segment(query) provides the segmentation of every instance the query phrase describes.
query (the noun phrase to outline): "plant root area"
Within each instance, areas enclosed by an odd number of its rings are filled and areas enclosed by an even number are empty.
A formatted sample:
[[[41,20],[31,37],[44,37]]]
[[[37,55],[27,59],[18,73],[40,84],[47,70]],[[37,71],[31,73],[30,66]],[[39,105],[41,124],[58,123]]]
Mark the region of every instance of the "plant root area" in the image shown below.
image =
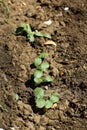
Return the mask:
[[[87,0],[52,0],[2,0],[0,3],[0,129],[7,130],[87,130]],[[52,108],[45,111],[36,108],[34,98],[34,90],[36,86],[33,82],[32,76],[35,70],[35,69],[32,65],[36,57],[43,52],[48,52],[49,54],[47,59],[50,64],[50,74],[53,78],[53,82],[49,84],[42,85],[41,87],[45,89],[48,93],[57,92],[59,95],[59,102],[55,104]],[[27,40],[25,36],[18,36],[14,35],[14,30],[19,26],[21,22],[25,22],[29,24],[34,30],[38,30],[44,33],[48,33],[53,37],[48,41],[49,39],[41,37],[35,37],[35,42],[31,43]]]

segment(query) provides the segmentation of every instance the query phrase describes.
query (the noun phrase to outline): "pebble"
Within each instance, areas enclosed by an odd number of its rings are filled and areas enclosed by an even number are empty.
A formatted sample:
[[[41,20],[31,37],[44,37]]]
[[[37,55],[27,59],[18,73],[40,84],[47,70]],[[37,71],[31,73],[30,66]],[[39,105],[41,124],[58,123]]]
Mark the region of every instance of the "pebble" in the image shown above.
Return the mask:
[[[41,123],[40,122],[40,115],[34,115],[34,122],[37,124]]]
[[[40,120],[41,125],[46,125],[48,122],[48,118],[46,116],[42,116]]]
[[[50,20],[44,22],[44,24],[49,25],[50,25],[52,24],[52,20],[48,19]]]
[[[59,105],[59,110],[62,110],[63,111],[67,109],[69,104],[69,102],[70,101],[66,100],[64,102]]]
[[[64,28],[66,26],[64,22],[62,20],[60,23]]]
[[[20,67],[21,69],[25,71],[26,74],[27,71],[25,66],[21,64]]]
[[[63,111],[60,111],[58,114],[60,120],[64,122],[68,121],[67,120],[67,117],[65,117]]]
[[[32,109],[28,104],[24,104],[22,101],[18,101],[18,107],[20,111],[24,111],[25,116],[27,113],[27,115],[31,113],[32,113]]]
[[[56,78],[56,76],[59,72],[57,68],[53,68],[53,76],[55,76]]]
[[[65,7],[64,10],[67,11],[69,10],[69,7]]]
[[[46,130],[46,128],[42,126],[41,127],[40,125],[39,130]]]

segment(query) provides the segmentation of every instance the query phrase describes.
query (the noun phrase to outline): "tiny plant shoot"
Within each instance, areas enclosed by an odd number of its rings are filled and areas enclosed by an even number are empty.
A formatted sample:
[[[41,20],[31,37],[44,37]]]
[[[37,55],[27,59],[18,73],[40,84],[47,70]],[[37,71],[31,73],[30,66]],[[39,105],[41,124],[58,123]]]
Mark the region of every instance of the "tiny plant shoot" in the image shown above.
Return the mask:
[[[40,84],[46,82],[52,82],[53,80],[50,75],[48,75],[44,76],[44,73],[48,70],[50,66],[48,62],[43,60],[48,56],[48,53],[44,52],[45,53],[41,53],[38,57],[35,58],[34,63],[35,66],[37,70],[34,72],[34,81],[36,84]],[[49,94],[45,94],[44,89],[40,88],[42,87],[37,87],[34,92],[35,92],[35,102],[37,107],[39,108],[43,108],[48,109],[52,107],[54,103],[58,102],[59,100],[58,94],[56,93]]]
[[[36,104],[37,107],[40,108],[46,108],[47,109],[52,108],[53,104],[59,101],[59,98],[57,93],[47,94],[45,94],[44,89],[37,87],[35,90]]]
[[[37,69],[34,73],[34,82],[38,84],[45,82],[51,82],[54,80],[49,76],[51,75],[48,75],[44,76],[44,74],[49,68],[50,67],[48,62],[43,60],[45,59],[44,58],[49,55],[47,54],[49,53],[43,52],[45,53],[41,53],[38,57],[35,58],[34,64]]]
[[[34,42],[35,41],[35,37],[33,36],[43,37],[51,39],[51,37],[48,33],[44,34],[41,32],[37,30],[33,31],[32,30],[30,25],[24,22],[22,23],[21,23],[19,27],[15,30],[15,34],[18,35],[26,35],[27,39],[31,42]]]

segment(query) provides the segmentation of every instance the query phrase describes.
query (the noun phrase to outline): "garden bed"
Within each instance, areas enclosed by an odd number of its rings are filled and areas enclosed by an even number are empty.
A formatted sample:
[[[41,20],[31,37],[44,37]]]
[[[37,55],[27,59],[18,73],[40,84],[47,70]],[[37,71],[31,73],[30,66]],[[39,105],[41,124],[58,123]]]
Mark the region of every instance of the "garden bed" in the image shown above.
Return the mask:
[[[64,0],[58,1],[60,0],[22,0],[24,1],[18,0],[2,0],[0,3],[0,128],[3,128],[5,130],[87,130],[87,0],[82,0],[74,1]],[[44,112],[36,108],[34,99],[33,94],[35,85],[34,87],[32,76],[34,72],[34,68],[32,66],[34,59],[43,52],[48,52],[49,54],[48,59],[47,59],[50,65],[50,71],[53,78],[53,82],[45,85],[45,88],[49,93],[56,92],[59,94],[59,102],[52,108]],[[29,42],[25,36],[18,36],[14,35],[14,30],[19,26],[21,22],[25,22],[29,24],[33,29],[37,30],[50,34],[52,38],[50,40],[55,44],[45,44],[49,41],[47,38],[39,37],[35,37],[35,42]]]

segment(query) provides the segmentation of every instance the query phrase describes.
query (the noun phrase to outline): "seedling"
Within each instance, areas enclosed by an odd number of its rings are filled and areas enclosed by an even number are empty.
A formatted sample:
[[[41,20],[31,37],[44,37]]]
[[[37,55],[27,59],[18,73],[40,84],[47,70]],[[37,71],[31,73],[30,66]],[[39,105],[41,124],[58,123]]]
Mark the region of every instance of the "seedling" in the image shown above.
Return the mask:
[[[44,89],[38,87],[35,89],[35,93],[36,101],[35,99],[36,105],[38,108],[43,108],[47,109],[52,108],[53,104],[59,101],[59,98],[57,93],[47,94],[45,94]]]
[[[37,58],[35,58],[34,64],[37,69],[34,73],[34,81],[36,84],[40,84],[46,82],[52,82],[53,80],[50,75],[46,75],[46,77],[44,73],[48,70],[50,66],[48,62],[43,60],[48,56],[48,53],[44,52],[45,53],[41,53]],[[45,94],[44,89],[40,88],[42,87],[37,87],[34,92],[35,92],[35,102],[37,107],[39,108],[43,108],[47,109],[52,108],[53,104],[59,101],[59,98],[57,93],[47,94]]]
[[[37,58],[35,58],[34,64],[37,69],[34,73],[34,82],[38,84],[45,82],[51,82],[54,80],[49,76],[51,75],[48,75],[44,76],[44,74],[49,68],[49,64],[46,60],[45,62],[44,59],[47,55],[48,57],[48,53],[44,52],[45,53],[41,53]]]
[[[24,22],[25,23],[21,23],[19,27],[16,29],[15,34],[18,35],[24,35],[25,34],[27,38],[30,42],[34,42],[35,40],[34,36],[43,37],[51,39],[51,37],[48,33],[44,34],[41,32],[37,30],[33,31],[32,30],[30,25]]]

